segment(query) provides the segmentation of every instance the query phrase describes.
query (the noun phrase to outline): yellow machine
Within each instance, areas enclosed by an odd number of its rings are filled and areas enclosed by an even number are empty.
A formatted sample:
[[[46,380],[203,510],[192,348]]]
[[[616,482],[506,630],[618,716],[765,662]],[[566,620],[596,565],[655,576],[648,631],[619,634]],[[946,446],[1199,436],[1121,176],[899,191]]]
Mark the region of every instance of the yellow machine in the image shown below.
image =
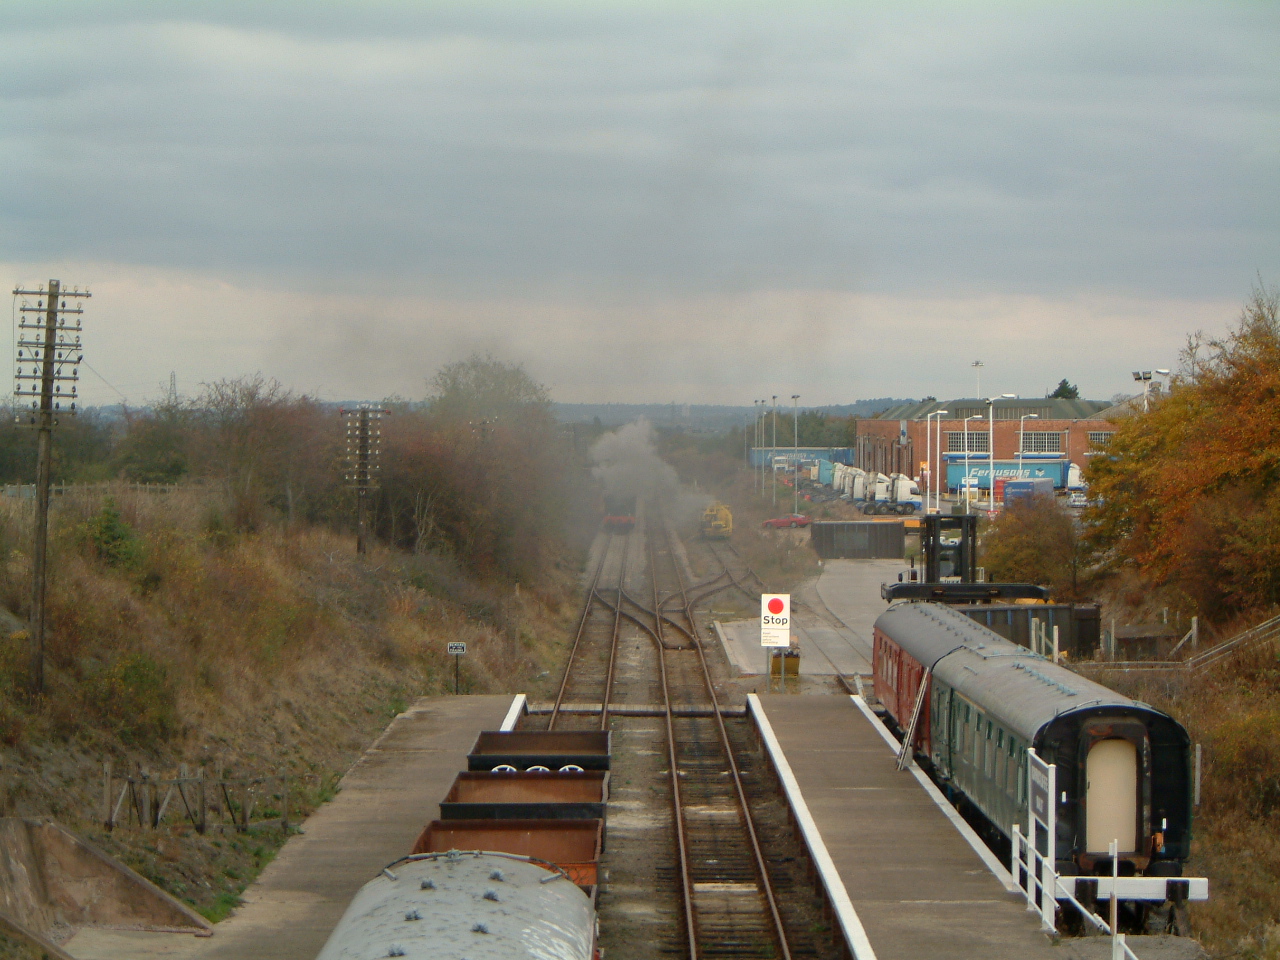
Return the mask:
[[[718,502],[714,502],[704,510],[701,528],[702,536],[706,539],[728,539],[732,532],[732,515],[728,506]]]

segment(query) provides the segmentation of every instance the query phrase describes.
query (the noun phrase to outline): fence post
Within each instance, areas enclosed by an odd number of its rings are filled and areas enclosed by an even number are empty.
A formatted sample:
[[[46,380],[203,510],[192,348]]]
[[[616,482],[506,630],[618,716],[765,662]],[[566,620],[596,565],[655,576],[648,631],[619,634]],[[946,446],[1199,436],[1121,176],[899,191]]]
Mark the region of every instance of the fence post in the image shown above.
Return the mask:
[[[111,760],[103,763],[103,828],[109,831],[113,828],[112,806],[111,801],[112,767]]]
[[[287,833],[289,829],[289,780],[287,775],[281,775],[281,782],[282,806],[282,827],[284,832]]]
[[[207,827],[207,806],[205,771],[203,766],[199,769],[198,780],[198,801],[200,806],[199,821],[197,828],[198,832],[202,835],[206,833]]]
[[[151,811],[148,773],[144,770],[140,770],[141,785],[140,820],[140,827],[143,829],[149,828],[151,821]]]

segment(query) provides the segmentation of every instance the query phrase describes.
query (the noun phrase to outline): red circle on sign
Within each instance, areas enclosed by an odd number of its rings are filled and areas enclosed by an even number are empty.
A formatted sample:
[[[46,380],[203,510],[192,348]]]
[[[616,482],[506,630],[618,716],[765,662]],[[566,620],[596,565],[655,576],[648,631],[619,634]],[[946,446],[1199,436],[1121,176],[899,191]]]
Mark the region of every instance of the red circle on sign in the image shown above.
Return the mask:
[[[781,599],[774,597],[768,603],[768,608],[771,613],[777,615],[783,611],[784,607],[783,601]]]

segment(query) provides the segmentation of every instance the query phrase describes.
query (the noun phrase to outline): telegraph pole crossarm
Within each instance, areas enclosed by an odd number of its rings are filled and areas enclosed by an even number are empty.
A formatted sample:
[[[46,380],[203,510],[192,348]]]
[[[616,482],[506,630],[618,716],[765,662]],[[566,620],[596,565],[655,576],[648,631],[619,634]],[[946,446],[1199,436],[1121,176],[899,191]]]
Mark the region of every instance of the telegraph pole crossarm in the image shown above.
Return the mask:
[[[30,398],[25,424],[37,429],[36,513],[33,533],[32,584],[30,618],[30,685],[36,695],[44,693],[44,645],[46,626],[47,533],[51,476],[52,428],[58,425],[59,413],[76,414],[78,367],[83,360],[80,316],[84,311],[77,301],[92,296],[87,290],[63,290],[60,281],[52,278],[44,289],[28,290],[18,287],[13,292],[14,297],[37,297],[35,305],[24,299],[18,307],[14,388],[15,420],[21,425],[23,417],[17,413],[18,403]],[[76,316],[74,326],[68,326],[67,316]],[[63,399],[70,401],[64,410]],[[70,387],[64,394],[64,384]]]
[[[357,490],[357,554],[364,554],[367,550],[367,503],[370,491],[377,489],[380,471],[380,451],[381,441],[380,418],[390,412],[365,403],[350,409],[344,408],[339,411],[346,420],[347,464],[348,472],[344,478]]]

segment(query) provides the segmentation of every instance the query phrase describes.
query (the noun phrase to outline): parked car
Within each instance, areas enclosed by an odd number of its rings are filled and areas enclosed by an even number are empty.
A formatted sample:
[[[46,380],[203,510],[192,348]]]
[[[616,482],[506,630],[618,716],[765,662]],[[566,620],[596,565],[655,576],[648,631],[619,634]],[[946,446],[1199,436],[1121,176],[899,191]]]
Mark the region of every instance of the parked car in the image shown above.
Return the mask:
[[[1068,508],[1085,508],[1088,504],[1088,498],[1086,494],[1082,492],[1073,492],[1068,495],[1067,504]]]
[[[769,528],[791,528],[808,526],[811,522],[811,518],[805,515],[797,514],[791,514],[780,517],[764,520],[762,526]]]

